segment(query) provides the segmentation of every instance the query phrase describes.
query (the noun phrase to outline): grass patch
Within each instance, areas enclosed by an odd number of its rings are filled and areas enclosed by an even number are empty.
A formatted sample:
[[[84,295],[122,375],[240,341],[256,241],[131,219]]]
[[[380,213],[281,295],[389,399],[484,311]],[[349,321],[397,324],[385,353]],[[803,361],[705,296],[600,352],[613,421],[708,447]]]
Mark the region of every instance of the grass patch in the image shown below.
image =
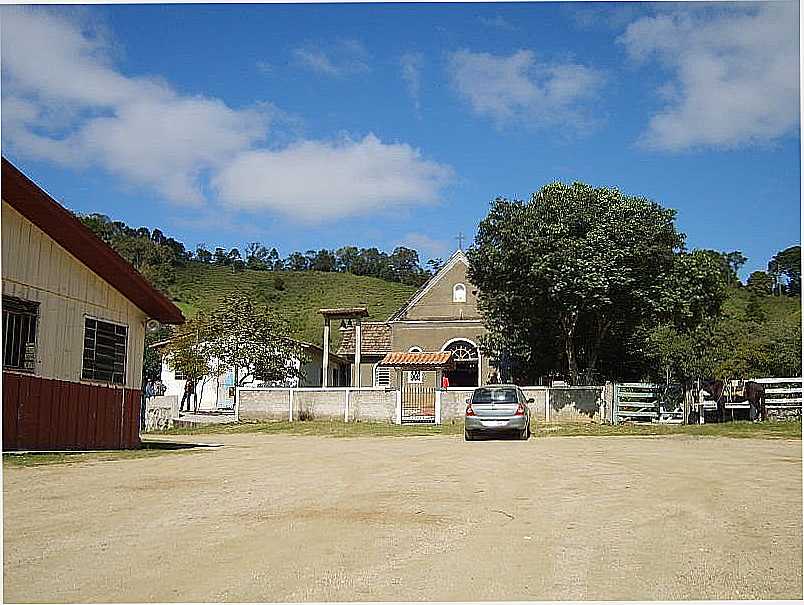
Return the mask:
[[[563,424],[553,425],[539,425],[533,434],[538,437],[593,436],[644,436],[687,435],[709,437],[753,438],[768,439],[801,439],[802,433],[801,420],[795,421],[754,423],[746,421],[698,425],[662,425],[658,424],[640,425]]]
[[[463,432],[463,423],[436,425],[397,425],[385,423],[324,421],[277,421],[273,422],[256,422],[204,425],[196,427],[183,427],[171,429],[158,434],[181,435],[227,434],[249,433],[303,435],[333,437],[385,437],[426,436],[452,434],[459,434]]]
[[[168,454],[183,453],[198,451],[199,447],[194,444],[187,444],[144,440],[140,448],[129,450],[118,450],[83,452],[59,452],[3,453],[3,465],[11,467],[31,467],[61,464],[73,464],[89,462],[98,462],[145,458]]]
[[[230,434],[279,434],[336,437],[389,437],[459,435],[463,433],[463,422],[437,425],[398,425],[383,423],[357,422],[347,423],[336,421],[274,421],[203,425],[195,427],[176,428],[157,434],[180,435]],[[723,424],[689,425],[630,425],[564,424],[546,425],[537,423],[533,432],[534,437],[601,436],[648,436],[681,435],[773,439],[801,439],[801,421],[753,423],[737,421]]]

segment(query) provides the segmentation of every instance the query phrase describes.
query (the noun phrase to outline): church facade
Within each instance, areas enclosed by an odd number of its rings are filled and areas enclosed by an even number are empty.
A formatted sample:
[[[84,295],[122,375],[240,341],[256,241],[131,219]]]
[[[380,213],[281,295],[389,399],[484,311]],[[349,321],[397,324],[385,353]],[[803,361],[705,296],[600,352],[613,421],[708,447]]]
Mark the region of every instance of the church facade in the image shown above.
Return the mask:
[[[463,250],[457,250],[440,270],[411,297],[409,301],[384,322],[362,322],[361,364],[359,368],[354,368],[355,348],[354,328],[344,329],[337,355],[352,360],[352,385],[356,385],[359,370],[361,386],[397,388],[408,385],[436,387],[437,373],[428,371],[412,371],[398,372],[386,367],[380,367],[379,363],[389,352],[429,352],[452,351],[455,368],[443,371],[451,387],[468,387],[486,384],[491,370],[488,358],[480,353],[479,339],[486,331],[477,306],[477,290],[467,279],[468,260]]]

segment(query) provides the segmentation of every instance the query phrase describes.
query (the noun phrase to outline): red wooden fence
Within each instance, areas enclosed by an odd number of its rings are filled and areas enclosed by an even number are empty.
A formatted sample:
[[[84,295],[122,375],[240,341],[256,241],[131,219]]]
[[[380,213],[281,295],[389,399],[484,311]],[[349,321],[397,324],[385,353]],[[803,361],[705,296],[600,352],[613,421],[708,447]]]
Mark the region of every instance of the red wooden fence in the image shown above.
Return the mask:
[[[139,435],[140,390],[54,380],[3,371],[3,450],[117,449],[134,448],[140,445]]]

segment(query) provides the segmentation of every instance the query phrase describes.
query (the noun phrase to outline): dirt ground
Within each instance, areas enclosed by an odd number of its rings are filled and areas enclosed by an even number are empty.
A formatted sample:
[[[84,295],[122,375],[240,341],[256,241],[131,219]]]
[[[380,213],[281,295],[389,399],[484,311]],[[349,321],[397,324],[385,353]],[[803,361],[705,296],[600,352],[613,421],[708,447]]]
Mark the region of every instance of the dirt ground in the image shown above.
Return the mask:
[[[149,458],[27,468],[7,467],[4,472],[4,598],[6,602],[225,601],[408,601],[584,599],[798,599],[802,597],[802,449],[800,441],[678,437],[579,437],[466,443],[458,436],[342,439],[249,435],[174,437],[176,441],[220,442],[225,447]]]

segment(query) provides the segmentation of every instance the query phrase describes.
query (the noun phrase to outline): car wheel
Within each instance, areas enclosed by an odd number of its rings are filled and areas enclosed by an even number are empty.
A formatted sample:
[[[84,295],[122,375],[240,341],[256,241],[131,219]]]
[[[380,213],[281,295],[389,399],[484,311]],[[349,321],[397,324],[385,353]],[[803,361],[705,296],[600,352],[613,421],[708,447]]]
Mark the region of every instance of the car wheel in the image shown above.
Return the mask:
[[[474,435],[468,431],[466,430],[465,429],[464,434],[465,441],[473,441],[474,439]]]
[[[530,425],[529,423],[526,429],[527,433],[526,439],[528,439],[532,436]]]
[[[519,439],[522,440],[528,440],[529,436],[527,427],[520,432]]]

